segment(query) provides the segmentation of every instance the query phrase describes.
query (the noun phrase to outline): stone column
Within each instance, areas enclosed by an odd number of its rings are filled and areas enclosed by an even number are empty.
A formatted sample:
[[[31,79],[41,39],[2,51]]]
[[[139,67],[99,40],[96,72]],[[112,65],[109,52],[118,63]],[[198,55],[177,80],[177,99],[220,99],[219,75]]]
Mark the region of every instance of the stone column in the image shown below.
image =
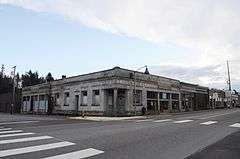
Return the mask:
[[[147,93],[146,89],[143,89],[142,92],[142,102],[143,108],[144,106],[147,110]]]
[[[100,91],[100,105],[103,112],[105,113],[106,109],[106,104],[105,91],[106,90],[102,89]]]
[[[130,115],[134,110],[133,103],[133,89],[130,89],[126,90],[126,96],[127,94],[126,101],[126,112],[127,110]]]
[[[157,92],[157,103],[158,109],[158,113],[160,113],[160,94],[161,93]]]
[[[117,90],[115,87],[113,97],[113,109],[115,110],[113,110],[115,117],[117,114]]]
[[[37,99],[38,97],[38,106],[37,113],[39,113],[40,103],[40,95],[38,93],[37,97],[38,95]]]
[[[182,102],[181,93],[179,93],[179,111],[182,112]]]
[[[87,100],[88,104],[87,102],[88,107],[88,111],[91,107],[92,105],[92,97],[93,99],[92,93],[92,89],[88,89],[87,94]]]
[[[169,112],[172,112],[172,93],[169,93],[169,101],[168,108]]]
[[[32,97],[30,94],[29,99],[30,97],[29,102],[29,112],[31,109]]]

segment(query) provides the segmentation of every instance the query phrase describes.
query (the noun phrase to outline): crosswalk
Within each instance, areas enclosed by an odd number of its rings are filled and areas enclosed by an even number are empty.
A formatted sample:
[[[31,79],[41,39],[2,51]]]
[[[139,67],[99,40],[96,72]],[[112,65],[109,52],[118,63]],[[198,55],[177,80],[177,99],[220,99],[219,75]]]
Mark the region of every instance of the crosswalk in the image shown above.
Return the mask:
[[[26,132],[22,131],[24,130],[15,130],[11,128],[0,127],[0,158],[9,157],[14,156],[16,159],[18,155],[26,155],[26,154],[39,152],[46,151],[46,152],[60,148],[74,146],[76,147],[72,147],[74,151],[77,147],[75,143],[67,141],[62,141],[64,140],[58,141],[61,139],[57,139],[51,136],[41,135],[36,134],[38,133]],[[48,156],[43,159],[82,159],[102,154],[104,151],[99,150],[92,148],[86,148],[88,149],[79,150],[71,152],[68,152],[64,154],[59,154],[55,155],[50,153],[51,154],[45,153],[50,156]],[[27,146],[23,146],[29,143],[27,142],[33,142],[29,145]],[[41,142],[44,141],[44,143],[38,144],[38,142]],[[8,146],[7,149],[4,149],[5,146]],[[11,148],[12,145],[14,145],[14,148]],[[21,144],[24,143],[26,144]]]
[[[191,119],[186,120],[182,120],[166,119],[160,119],[162,120],[156,119],[157,120],[151,119],[143,119],[139,120],[136,120],[136,123],[142,123],[140,122],[151,123],[168,123],[179,124],[183,124],[187,123],[194,122],[194,120],[189,120]],[[200,122],[199,125],[203,125],[207,126],[216,124],[220,123],[217,121],[207,121],[203,122]],[[236,128],[240,128],[240,123],[233,123],[232,125],[228,125],[228,127]]]
[[[97,149],[88,148],[90,149],[81,150],[76,152],[60,155],[51,157],[43,158],[46,159],[81,159],[93,156],[104,153],[104,151],[96,150]]]
[[[206,121],[208,122],[199,123],[202,125],[210,125],[218,123],[217,121]]]

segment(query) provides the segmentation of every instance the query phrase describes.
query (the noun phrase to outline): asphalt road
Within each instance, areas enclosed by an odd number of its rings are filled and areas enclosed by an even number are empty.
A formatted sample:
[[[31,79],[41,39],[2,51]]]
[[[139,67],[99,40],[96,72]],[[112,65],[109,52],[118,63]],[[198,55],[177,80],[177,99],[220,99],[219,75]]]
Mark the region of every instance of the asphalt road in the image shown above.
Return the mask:
[[[99,122],[75,120],[66,119],[62,117],[49,116],[16,115],[0,114],[0,158],[17,159],[36,159],[40,158],[57,159],[77,159],[81,158],[104,159],[112,158],[117,159],[183,159],[188,157],[192,159],[205,158],[209,156],[205,153],[214,153],[221,143],[226,143],[226,137],[233,137],[227,143],[233,143],[235,135],[240,129],[240,109],[232,109],[230,110],[220,110],[212,112],[200,112],[177,115],[161,116],[155,116],[148,119],[140,120],[117,121],[111,122]],[[238,154],[227,151],[226,156],[233,156]],[[231,146],[236,150],[240,150],[239,143],[236,147],[236,141],[235,146]]]

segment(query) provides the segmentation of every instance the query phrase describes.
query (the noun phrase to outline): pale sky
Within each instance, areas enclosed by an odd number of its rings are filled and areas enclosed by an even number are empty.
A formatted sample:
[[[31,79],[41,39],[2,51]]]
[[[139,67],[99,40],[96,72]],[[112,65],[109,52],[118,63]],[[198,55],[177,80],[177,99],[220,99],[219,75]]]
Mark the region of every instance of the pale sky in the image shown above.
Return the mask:
[[[201,85],[223,89],[227,87],[226,80],[226,61],[230,59],[231,73],[234,88],[240,90],[240,52],[240,12],[239,8],[240,4],[240,0],[126,0],[0,0],[0,64],[5,64],[6,68],[6,72],[10,72],[11,67],[16,65],[18,72],[23,73],[31,69],[38,72],[42,75],[52,72],[53,76],[57,78],[64,74],[69,76],[107,69],[117,66],[130,69],[136,69],[141,66],[148,65],[150,73],[178,79],[183,81],[201,84]]]

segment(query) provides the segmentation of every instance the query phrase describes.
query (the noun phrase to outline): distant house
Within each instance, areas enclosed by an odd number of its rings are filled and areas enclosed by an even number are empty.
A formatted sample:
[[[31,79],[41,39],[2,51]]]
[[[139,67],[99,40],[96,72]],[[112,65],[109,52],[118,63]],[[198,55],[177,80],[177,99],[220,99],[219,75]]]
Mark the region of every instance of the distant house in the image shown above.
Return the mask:
[[[22,110],[23,112],[42,113],[46,113],[50,110],[54,113],[70,114],[70,113],[112,116],[124,116],[141,114],[145,109],[147,114],[148,113],[176,112],[209,109],[209,88],[182,82],[178,80],[154,75],[150,75],[148,71],[144,73],[117,67],[107,70],[81,75],[67,78],[65,77],[51,82],[23,88],[23,105]]]
[[[228,107],[238,107],[239,105],[239,101],[240,103],[239,98],[239,93],[234,90],[235,91],[230,91],[226,90],[225,93],[225,98],[226,96],[225,100],[227,103]]]
[[[210,107],[214,109],[225,108],[227,107],[225,92],[222,90],[215,89],[211,89],[209,93],[210,103]]]

